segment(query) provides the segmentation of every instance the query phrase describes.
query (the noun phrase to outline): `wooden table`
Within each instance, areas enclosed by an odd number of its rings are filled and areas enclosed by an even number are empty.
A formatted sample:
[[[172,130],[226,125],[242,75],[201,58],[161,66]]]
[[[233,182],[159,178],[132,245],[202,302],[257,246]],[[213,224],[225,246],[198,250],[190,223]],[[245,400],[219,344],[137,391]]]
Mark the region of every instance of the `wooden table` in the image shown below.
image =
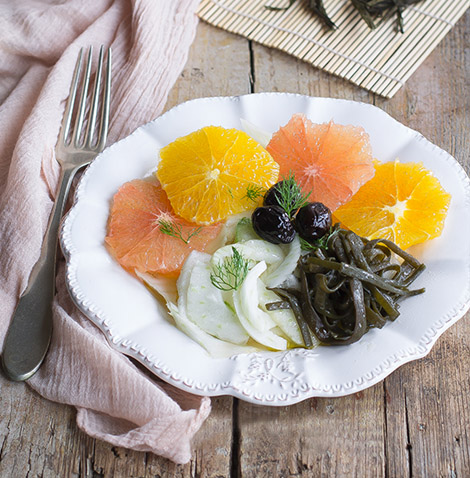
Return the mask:
[[[261,477],[432,477],[470,478],[470,319],[468,315],[443,335],[426,358],[402,366],[384,381],[364,391],[348,397],[332,399],[309,399],[294,406],[275,408],[254,405],[227,397],[212,399],[213,411],[195,438],[192,461],[183,467],[151,454],[121,449],[88,437],[76,428],[74,408],[50,402],[35,394],[24,384],[13,384],[0,377],[0,478],[45,477]],[[406,125],[421,132],[430,140],[452,154],[470,172],[470,10],[392,100],[383,99],[289,57],[201,23],[185,69],[170,95],[167,108],[192,98],[220,95],[234,95],[266,91],[283,91],[318,96],[350,99],[375,104]]]

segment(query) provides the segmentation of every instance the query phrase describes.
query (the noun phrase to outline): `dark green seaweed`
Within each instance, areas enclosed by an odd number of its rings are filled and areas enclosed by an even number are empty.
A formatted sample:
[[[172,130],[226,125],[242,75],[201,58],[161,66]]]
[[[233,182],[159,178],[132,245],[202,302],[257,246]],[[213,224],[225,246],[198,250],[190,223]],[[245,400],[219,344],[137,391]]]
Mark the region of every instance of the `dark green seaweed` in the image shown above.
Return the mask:
[[[288,306],[293,310],[302,332],[302,337],[306,336],[306,327],[323,345],[340,345],[353,343],[360,339],[371,327],[382,328],[387,321],[394,321],[399,315],[400,302],[406,298],[423,293],[424,289],[413,290],[408,287],[426,267],[415,258],[401,249],[391,241],[385,239],[367,240],[350,231],[341,229],[338,224],[333,228],[325,247],[314,249],[300,258],[297,271],[300,281],[300,290],[284,289],[280,287],[272,289],[283,299],[270,305],[274,309]],[[399,264],[394,261],[394,255],[403,261]]]
[[[377,25],[376,20],[383,21],[394,15],[396,16],[397,28],[399,32],[404,33],[403,12],[406,7],[424,1],[422,0],[351,0],[352,4],[369,27],[371,29],[375,29]],[[337,27],[328,14],[322,0],[308,0],[307,7],[312,10],[329,29],[336,29]],[[267,9],[279,11],[286,10],[294,4],[296,0],[289,0],[288,5],[281,7],[274,7],[266,4]]]
[[[325,8],[323,4],[323,0],[309,0],[308,5],[311,10],[318,15],[325,25],[330,29],[336,29],[337,27],[328,15]]]
[[[397,29],[402,33],[404,33],[403,17],[402,14],[406,7],[420,2],[424,0],[350,0],[356,9],[357,9],[364,21],[368,24],[369,28],[374,29],[376,26],[374,19],[379,18],[383,20],[393,15],[396,15],[397,25]]]
[[[292,293],[284,289],[273,288],[272,290],[282,297],[288,301],[296,319],[306,348],[313,348],[313,342],[309,326],[304,317],[298,298]]]
[[[291,307],[288,301],[275,301],[277,302],[266,303],[265,306],[268,311],[272,311],[286,309],[290,309]]]

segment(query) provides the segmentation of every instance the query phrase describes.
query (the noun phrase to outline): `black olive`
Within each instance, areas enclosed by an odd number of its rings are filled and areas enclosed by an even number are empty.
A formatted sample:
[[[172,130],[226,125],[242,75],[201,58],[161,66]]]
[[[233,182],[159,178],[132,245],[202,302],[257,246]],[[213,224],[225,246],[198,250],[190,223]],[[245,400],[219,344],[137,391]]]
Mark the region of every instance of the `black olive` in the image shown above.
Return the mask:
[[[286,205],[292,209],[302,196],[302,194],[298,186],[295,181],[286,180],[282,180],[271,187],[266,193],[264,197],[263,204],[264,206],[273,205],[278,206],[282,206],[280,201],[283,195],[281,194],[280,190],[284,190],[284,194],[287,188],[291,189],[290,190],[291,204]]]
[[[295,227],[301,238],[309,242],[311,242],[322,237],[330,230],[332,223],[331,211],[323,203],[317,202],[313,202],[306,205],[299,210],[295,218]]]
[[[286,244],[292,242],[295,236],[295,229],[287,213],[279,206],[270,205],[256,208],[252,215],[252,221],[253,227],[257,234],[263,239],[271,243],[277,244],[281,243]]]

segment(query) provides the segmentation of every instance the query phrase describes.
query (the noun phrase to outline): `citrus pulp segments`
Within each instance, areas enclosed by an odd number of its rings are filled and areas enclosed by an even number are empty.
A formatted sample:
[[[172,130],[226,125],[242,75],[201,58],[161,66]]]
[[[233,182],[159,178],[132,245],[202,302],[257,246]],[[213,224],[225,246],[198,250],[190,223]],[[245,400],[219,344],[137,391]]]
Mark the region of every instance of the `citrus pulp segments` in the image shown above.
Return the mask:
[[[242,131],[213,126],[208,126],[186,136],[178,138],[160,151],[161,160],[158,166],[157,176],[167,194],[173,208],[178,215],[189,221],[201,224],[211,224],[254,207],[255,203],[247,197],[247,188],[251,185],[267,189],[277,181],[279,174],[279,166],[264,148]]]
[[[370,239],[383,238],[392,240],[403,249],[439,236],[442,232],[450,201],[450,195],[444,191],[436,177],[420,163],[402,163],[395,161],[376,165],[376,172],[374,178],[362,187],[350,202],[339,208],[335,213],[335,217],[344,225],[360,235]]]
[[[314,124],[302,114],[295,114],[286,125],[280,128],[273,136],[266,149],[280,165],[280,177],[288,177],[292,171],[305,194],[310,193],[309,200],[323,203],[333,211],[349,200],[352,195],[366,182],[373,177],[374,173],[372,154],[369,137],[362,127],[336,124],[332,122],[320,124]]]
[[[106,243],[115,257],[122,266],[131,270],[136,269],[143,273],[176,274],[180,269],[184,261],[193,249],[203,251],[206,247],[217,235],[221,228],[220,224],[202,228],[190,238],[187,244],[180,238],[169,236],[161,231],[161,220],[168,221],[181,231],[181,235],[185,240],[196,230],[197,226],[175,216],[167,197],[157,180],[153,177],[148,180],[135,180],[125,183],[114,196],[108,226],[108,233],[105,239]]]

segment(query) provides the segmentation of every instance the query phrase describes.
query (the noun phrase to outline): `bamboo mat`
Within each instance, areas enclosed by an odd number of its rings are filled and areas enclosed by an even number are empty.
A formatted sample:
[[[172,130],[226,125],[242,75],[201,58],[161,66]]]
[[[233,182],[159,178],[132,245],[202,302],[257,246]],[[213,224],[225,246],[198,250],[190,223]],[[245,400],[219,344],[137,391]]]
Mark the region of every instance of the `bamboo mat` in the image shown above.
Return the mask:
[[[282,50],[319,68],[348,80],[359,86],[390,99],[400,88],[455,24],[470,5],[470,0],[429,0],[407,7],[403,15],[405,34],[397,33],[395,16],[383,22],[374,30],[369,29],[349,0],[325,0],[324,5],[330,17],[337,25],[337,30],[331,31],[306,7],[306,0],[297,0],[288,10],[274,11],[267,9],[266,5],[282,7],[288,5],[288,0],[202,0],[198,14],[206,22],[264,45]]]

